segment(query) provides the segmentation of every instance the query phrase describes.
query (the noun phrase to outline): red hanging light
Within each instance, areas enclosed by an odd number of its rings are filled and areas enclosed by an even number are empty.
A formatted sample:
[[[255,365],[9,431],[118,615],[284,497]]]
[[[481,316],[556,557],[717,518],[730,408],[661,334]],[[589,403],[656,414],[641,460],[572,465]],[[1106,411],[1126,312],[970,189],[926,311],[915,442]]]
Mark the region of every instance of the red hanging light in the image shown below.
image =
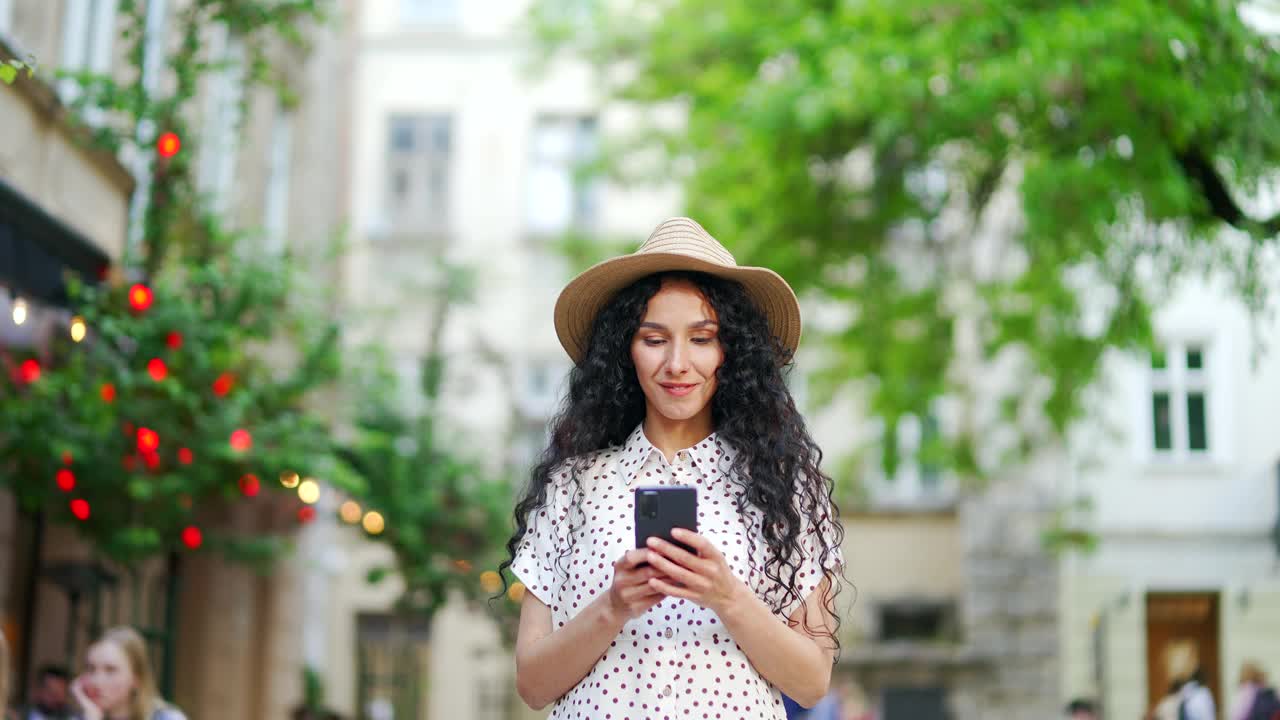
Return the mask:
[[[147,370],[151,377],[157,382],[163,381],[167,376],[168,371],[164,361],[159,358],[152,358],[148,363]]]
[[[159,468],[161,462],[159,454],[153,451],[146,451],[142,453],[143,462],[149,470],[155,470]]]
[[[22,383],[31,384],[39,380],[41,373],[41,367],[38,361],[34,359],[27,359],[20,364],[19,371],[19,378]]]
[[[57,471],[55,475],[55,481],[59,489],[64,492],[70,492],[76,487],[76,480],[73,472],[68,469],[64,468]]]
[[[69,506],[74,517],[81,521],[87,520],[90,515],[90,506],[87,500],[77,498],[70,501]]]
[[[133,472],[137,466],[137,457],[131,454],[123,456],[122,461],[122,468],[128,472]]]
[[[233,431],[230,437],[230,445],[232,449],[238,452],[246,452],[252,448],[253,441],[250,432],[244,429],[238,429]]]
[[[104,402],[113,403],[116,398],[116,391],[115,386],[111,383],[103,383],[100,388],[100,395]]]
[[[184,465],[190,465],[194,460],[192,451],[188,448],[183,447],[178,450],[177,454],[177,458],[180,463]]]
[[[231,391],[234,385],[234,376],[229,373],[221,373],[213,383],[212,388],[215,395],[219,397],[224,397]]]
[[[144,453],[155,452],[159,446],[159,438],[156,432],[148,428],[140,427],[137,431],[137,446],[139,451]]]
[[[202,533],[198,527],[194,526],[188,526],[182,532],[181,538],[184,545],[191,549],[198,549],[202,544]]]
[[[166,345],[170,348],[175,350],[180,349],[183,343],[183,336],[180,332],[172,331],[167,334],[166,339]]]
[[[160,157],[166,160],[170,159],[176,155],[181,149],[181,138],[174,132],[170,131],[162,134],[157,138],[156,148]]]
[[[137,312],[144,312],[150,308],[153,302],[153,292],[149,287],[140,283],[131,286],[128,296],[129,303],[132,309]]]
[[[260,479],[255,475],[251,473],[241,477],[239,481],[239,488],[242,494],[247,497],[254,497],[258,495],[260,491]]]
[[[303,524],[309,523],[315,519],[316,515],[316,509],[310,505],[305,505],[299,509],[297,515],[299,522]]]
[[[64,451],[62,457],[62,461],[64,465],[69,466],[73,464],[73,458],[72,454],[68,451]]]

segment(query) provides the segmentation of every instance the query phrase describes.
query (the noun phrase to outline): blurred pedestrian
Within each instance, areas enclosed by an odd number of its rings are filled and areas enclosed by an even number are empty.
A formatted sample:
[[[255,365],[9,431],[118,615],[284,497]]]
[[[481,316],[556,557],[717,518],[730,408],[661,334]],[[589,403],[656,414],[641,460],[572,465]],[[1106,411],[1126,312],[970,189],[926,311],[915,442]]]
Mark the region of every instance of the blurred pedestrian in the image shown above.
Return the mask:
[[[775,720],[786,718],[780,690],[811,706],[828,692],[837,644],[834,602],[843,562],[831,481],[820,469],[821,452],[809,434],[784,378],[800,337],[799,304],[785,280],[769,269],[738,266],[732,255],[695,221],[678,217],[660,224],[637,252],[597,264],[567,284],[555,305],[555,324],[561,343],[574,362],[564,406],[551,431],[550,440],[515,510],[516,532],[508,543],[510,568],[525,585],[516,648],[516,683],[520,696],[534,709],[555,703],[549,717],[674,716],[697,701],[700,715]],[[698,528],[673,530],[674,542],[633,536],[636,489],[647,486],[696,487]]]
[[[1179,711],[1181,703],[1180,692],[1183,682],[1180,678],[1172,681],[1167,691],[1148,716],[1150,720],[1179,720]]]
[[[7,642],[3,630],[0,628],[0,717],[8,718],[9,714],[5,711],[8,705],[9,658]]]
[[[108,631],[87,650],[84,672],[70,686],[80,710],[79,719],[87,720],[185,720],[183,713],[162,699],[157,689],[152,668],[147,656],[145,642],[139,633],[130,627],[118,627]]]
[[[1179,720],[1217,720],[1216,705],[1211,693],[1203,683],[1203,672],[1198,667],[1187,679],[1179,690],[1180,699]]]
[[[49,664],[43,666],[38,670],[28,703],[17,712],[17,720],[67,720],[75,715],[71,704],[70,687],[71,677],[69,671],[62,666]]]
[[[1067,706],[1065,710],[1066,716],[1071,720],[1098,720],[1098,717],[1096,705],[1091,701],[1083,698],[1078,698],[1071,701]]]
[[[1247,661],[1241,666],[1238,688],[1230,707],[1229,720],[1280,720],[1280,701],[1275,690],[1267,685],[1265,674],[1256,662]]]

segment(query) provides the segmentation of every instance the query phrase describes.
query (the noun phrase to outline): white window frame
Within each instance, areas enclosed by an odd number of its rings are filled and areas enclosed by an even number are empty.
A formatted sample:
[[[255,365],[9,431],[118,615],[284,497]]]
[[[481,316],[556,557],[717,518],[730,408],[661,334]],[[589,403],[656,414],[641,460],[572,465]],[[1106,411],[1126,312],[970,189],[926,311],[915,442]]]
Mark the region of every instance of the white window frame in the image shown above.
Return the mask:
[[[870,477],[876,478],[869,486],[873,506],[886,508],[931,509],[950,506],[956,500],[958,488],[955,477],[944,468],[940,468],[935,482],[925,482],[925,468],[918,455],[925,440],[925,424],[920,417],[909,413],[899,419],[897,430],[897,442],[900,460],[894,476],[886,476],[880,464],[880,456],[878,452],[867,459],[870,464]],[[945,435],[946,431],[941,414],[935,409],[930,411],[940,435]],[[884,440],[882,421],[878,421],[880,437]]]
[[[268,163],[268,173],[264,204],[264,225],[268,252],[279,255],[285,249],[288,230],[290,193],[292,162],[293,114],[281,107],[277,111],[271,134]]]
[[[13,21],[13,0],[0,0],[0,35],[4,35],[9,32]]]
[[[241,105],[244,100],[246,64],[243,41],[229,31],[225,25],[219,25],[213,34],[210,54],[216,61],[228,63],[227,67],[211,75],[205,102],[204,119],[197,178],[197,188],[208,197],[212,212],[223,214],[228,210],[231,189],[234,183],[240,144],[236,139],[241,123]]]
[[[118,0],[65,0],[61,54],[61,68],[66,71],[104,74],[109,73],[115,37]],[[68,78],[58,83],[58,91],[64,103],[70,104],[80,95],[80,88],[74,80]],[[98,124],[101,120],[101,113],[90,112],[85,120],[91,124]]]
[[[390,236],[445,235],[451,226],[455,179],[453,170],[458,127],[455,116],[448,112],[415,111],[389,113],[384,122],[385,141],[384,148],[382,210],[385,221],[383,234]],[[412,149],[401,151],[394,147],[394,129],[398,123],[409,123],[414,133]],[[393,175],[400,170],[408,175],[409,193],[405,207],[398,207],[393,188]],[[448,143],[443,150],[435,146],[435,133],[442,125],[446,130]],[[430,186],[437,177],[444,179],[439,194],[424,189],[414,190],[421,182]]]
[[[601,189],[599,180],[583,183],[572,177],[579,165],[590,160],[598,150],[600,130],[598,116],[589,114],[545,114],[537,116],[530,130],[529,143],[529,163],[526,180],[524,223],[529,235],[536,237],[553,236],[572,229],[589,229],[599,222]],[[569,207],[565,218],[550,222],[539,217],[541,197],[533,190],[536,184],[550,180],[553,175],[568,175],[568,179],[558,176],[555,181],[564,181],[567,186]],[[568,132],[569,146],[564,153],[550,153],[540,146],[543,133],[555,129]],[[591,211],[583,212],[584,206],[590,206]]]
[[[1187,337],[1161,343],[1165,357],[1165,367],[1161,369],[1153,368],[1153,358],[1147,357],[1147,382],[1143,418],[1145,429],[1142,435],[1148,456],[1156,463],[1204,463],[1221,459],[1220,447],[1224,434],[1216,421],[1222,391],[1213,380],[1220,362],[1220,349],[1207,339]],[[1190,450],[1190,427],[1187,400],[1192,392],[1202,392],[1205,402],[1204,417],[1206,440],[1206,450]],[[1157,449],[1156,442],[1154,400],[1157,393],[1167,393],[1169,400],[1171,439],[1171,449]],[[1198,347],[1202,356],[1202,367],[1196,371],[1187,367],[1187,351]]]

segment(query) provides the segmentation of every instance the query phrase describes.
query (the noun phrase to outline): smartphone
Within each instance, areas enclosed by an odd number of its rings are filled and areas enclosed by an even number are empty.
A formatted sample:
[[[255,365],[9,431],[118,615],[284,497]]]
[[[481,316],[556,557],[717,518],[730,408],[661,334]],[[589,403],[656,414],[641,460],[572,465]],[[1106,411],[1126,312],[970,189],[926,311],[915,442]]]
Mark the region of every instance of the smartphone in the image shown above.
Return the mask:
[[[674,539],[671,532],[675,528],[682,528],[697,532],[697,492],[695,487],[675,486],[641,487],[636,489],[634,506],[636,543],[636,548],[646,548],[648,538],[656,536],[696,554],[691,547]],[[641,567],[648,564],[642,562]]]

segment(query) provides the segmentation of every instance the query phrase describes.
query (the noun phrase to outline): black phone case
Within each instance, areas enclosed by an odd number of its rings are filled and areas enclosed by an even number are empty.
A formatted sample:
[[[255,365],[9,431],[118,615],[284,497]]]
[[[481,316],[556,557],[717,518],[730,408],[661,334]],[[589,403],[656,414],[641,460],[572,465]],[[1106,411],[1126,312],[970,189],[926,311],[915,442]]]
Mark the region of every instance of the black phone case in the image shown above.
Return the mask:
[[[674,486],[638,487],[632,504],[635,522],[636,548],[645,548],[648,537],[656,536],[696,554],[692,548],[674,539],[671,530],[678,527],[697,532],[697,492],[695,487]],[[643,517],[640,510],[640,492],[656,492],[658,496],[657,518]]]

